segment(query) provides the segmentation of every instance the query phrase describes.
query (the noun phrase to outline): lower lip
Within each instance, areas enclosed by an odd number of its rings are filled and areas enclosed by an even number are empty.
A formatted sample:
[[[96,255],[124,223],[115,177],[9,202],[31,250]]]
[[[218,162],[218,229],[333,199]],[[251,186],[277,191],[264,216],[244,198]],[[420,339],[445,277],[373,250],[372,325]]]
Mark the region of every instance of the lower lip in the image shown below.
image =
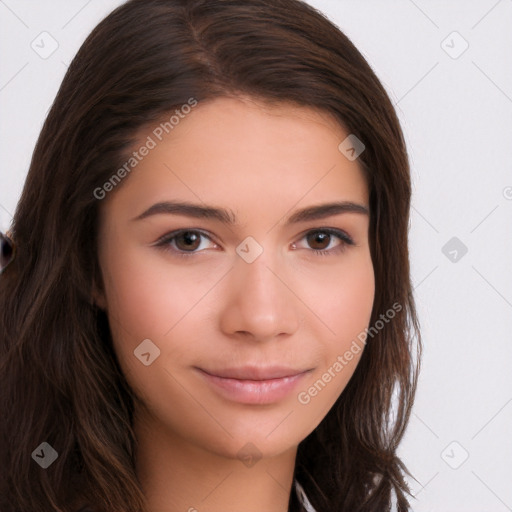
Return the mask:
[[[266,380],[242,380],[230,378],[225,378],[211,375],[199,369],[199,372],[208,383],[222,396],[232,401],[247,404],[268,404],[277,402],[289,395],[309,371],[298,374],[293,376]]]

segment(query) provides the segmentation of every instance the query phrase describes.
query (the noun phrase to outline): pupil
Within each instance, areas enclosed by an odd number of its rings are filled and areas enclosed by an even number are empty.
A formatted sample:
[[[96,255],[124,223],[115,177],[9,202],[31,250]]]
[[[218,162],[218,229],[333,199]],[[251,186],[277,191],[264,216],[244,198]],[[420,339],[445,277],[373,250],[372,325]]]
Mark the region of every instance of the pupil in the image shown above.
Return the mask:
[[[184,247],[180,247],[182,248],[190,250],[191,249],[196,249],[199,245],[198,241],[199,243],[200,238],[199,237],[196,233],[190,232],[185,232],[179,237],[178,237],[177,241],[178,243],[181,239],[185,242]],[[179,242],[178,245],[179,247]]]
[[[330,235],[326,233],[313,233],[315,234],[308,235],[308,242],[313,249],[325,249],[329,244],[329,239]],[[319,243],[320,247],[316,246],[317,243]]]

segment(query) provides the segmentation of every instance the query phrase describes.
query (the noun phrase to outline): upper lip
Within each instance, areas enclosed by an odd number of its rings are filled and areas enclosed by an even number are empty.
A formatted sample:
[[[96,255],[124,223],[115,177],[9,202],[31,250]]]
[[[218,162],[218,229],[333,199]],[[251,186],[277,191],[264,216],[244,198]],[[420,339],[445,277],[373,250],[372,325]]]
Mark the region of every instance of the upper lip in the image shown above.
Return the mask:
[[[303,373],[309,370],[303,370],[274,365],[275,366],[267,366],[263,367],[253,366],[234,367],[217,370],[208,370],[200,368],[200,370],[213,376],[224,378],[229,378],[241,380],[266,380],[290,377]]]

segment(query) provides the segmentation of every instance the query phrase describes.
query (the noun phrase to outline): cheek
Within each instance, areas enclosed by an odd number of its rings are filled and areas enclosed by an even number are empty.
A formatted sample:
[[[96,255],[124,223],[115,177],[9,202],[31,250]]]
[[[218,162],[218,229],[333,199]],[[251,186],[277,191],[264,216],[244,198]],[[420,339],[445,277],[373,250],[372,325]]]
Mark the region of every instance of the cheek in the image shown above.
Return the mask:
[[[148,403],[146,393],[154,399],[160,389],[172,394],[176,383],[163,369],[170,367],[180,368],[189,365],[191,343],[185,342],[195,335],[204,323],[200,321],[208,312],[205,307],[208,302],[205,298],[218,280],[218,275],[223,269],[207,272],[203,269],[170,264],[168,259],[137,247],[132,247],[118,239],[114,251],[108,252],[105,261],[105,284],[108,307],[108,315],[115,351],[124,374],[132,387],[142,399]],[[139,356],[148,352],[151,363],[147,367]],[[178,400],[178,394],[173,399]]]
[[[306,406],[313,415],[320,417],[327,413],[348,383],[356,368],[364,349],[362,334],[368,326],[371,316],[375,290],[373,266],[369,255],[354,260],[351,265],[346,265],[337,272],[331,272],[329,280],[323,280],[320,284],[309,283],[315,313],[320,319],[323,326],[316,337],[320,342],[316,347],[319,364],[316,370],[301,389],[297,397],[299,403]]]
[[[153,337],[161,338],[167,334],[179,320],[185,316],[192,305],[197,304],[208,289],[208,281],[197,275],[188,276],[176,266],[174,269],[165,263],[165,258],[149,260],[144,259],[144,251],[128,248],[115,256],[115,264],[110,264],[106,286],[109,314],[115,323],[120,324],[120,328],[132,337],[140,340]]]
[[[361,356],[364,346],[361,340],[361,335],[368,326],[371,316],[375,292],[375,283],[373,269],[369,256],[367,261],[353,267],[350,272],[343,276],[343,282],[338,282],[339,292],[335,307],[330,310],[333,329],[336,334],[333,340],[327,344],[326,351],[328,358],[326,365],[330,369],[335,362],[339,360],[339,355],[343,356],[343,363],[348,373],[352,374]]]
[[[375,290],[373,267],[370,260],[366,263],[353,267],[350,272],[344,274],[342,280],[337,282],[339,291],[337,303],[331,312],[333,320],[334,330],[341,335],[345,342],[347,335],[351,337],[355,336],[366,327],[370,319],[373,305]]]
[[[164,335],[185,312],[183,296],[187,291],[177,290],[178,286],[157,266],[148,264],[144,258],[144,251],[133,249],[119,241],[115,241],[115,251],[106,252],[104,278],[108,316],[114,347],[121,365],[126,374],[142,370],[141,363],[134,352],[144,340],[150,340],[155,344],[154,353],[161,349],[161,341]]]
[[[306,279],[304,293],[312,310],[323,325],[325,333],[328,333],[325,346],[332,350],[343,348],[344,344],[366,327],[370,319],[373,305],[375,290],[375,284],[372,261],[369,253],[356,254],[335,269],[330,269],[323,273],[319,272],[315,277]]]

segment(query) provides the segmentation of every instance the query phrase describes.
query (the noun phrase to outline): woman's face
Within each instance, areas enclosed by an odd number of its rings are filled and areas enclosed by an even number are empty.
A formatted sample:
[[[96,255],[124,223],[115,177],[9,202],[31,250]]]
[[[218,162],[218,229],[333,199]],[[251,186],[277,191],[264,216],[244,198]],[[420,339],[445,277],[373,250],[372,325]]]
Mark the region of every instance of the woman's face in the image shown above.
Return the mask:
[[[336,122],[315,110],[284,105],[269,108],[249,100],[223,98],[198,104],[167,133],[157,124],[141,135],[137,161],[119,186],[101,202],[100,261],[105,289],[96,293],[97,303],[107,311],[116,352],[125,376],[143,405],[137,405],[136,417],[177,441],[229,457],[241,457],[251,450],[258,456],[273,456],[297,446],[322,420],[346,386],[362,354],[353,343],[369,323],[374,296],[374,277],[368,238],[368,189],[357,160],[349,160],[337,147],[348,136]]]

